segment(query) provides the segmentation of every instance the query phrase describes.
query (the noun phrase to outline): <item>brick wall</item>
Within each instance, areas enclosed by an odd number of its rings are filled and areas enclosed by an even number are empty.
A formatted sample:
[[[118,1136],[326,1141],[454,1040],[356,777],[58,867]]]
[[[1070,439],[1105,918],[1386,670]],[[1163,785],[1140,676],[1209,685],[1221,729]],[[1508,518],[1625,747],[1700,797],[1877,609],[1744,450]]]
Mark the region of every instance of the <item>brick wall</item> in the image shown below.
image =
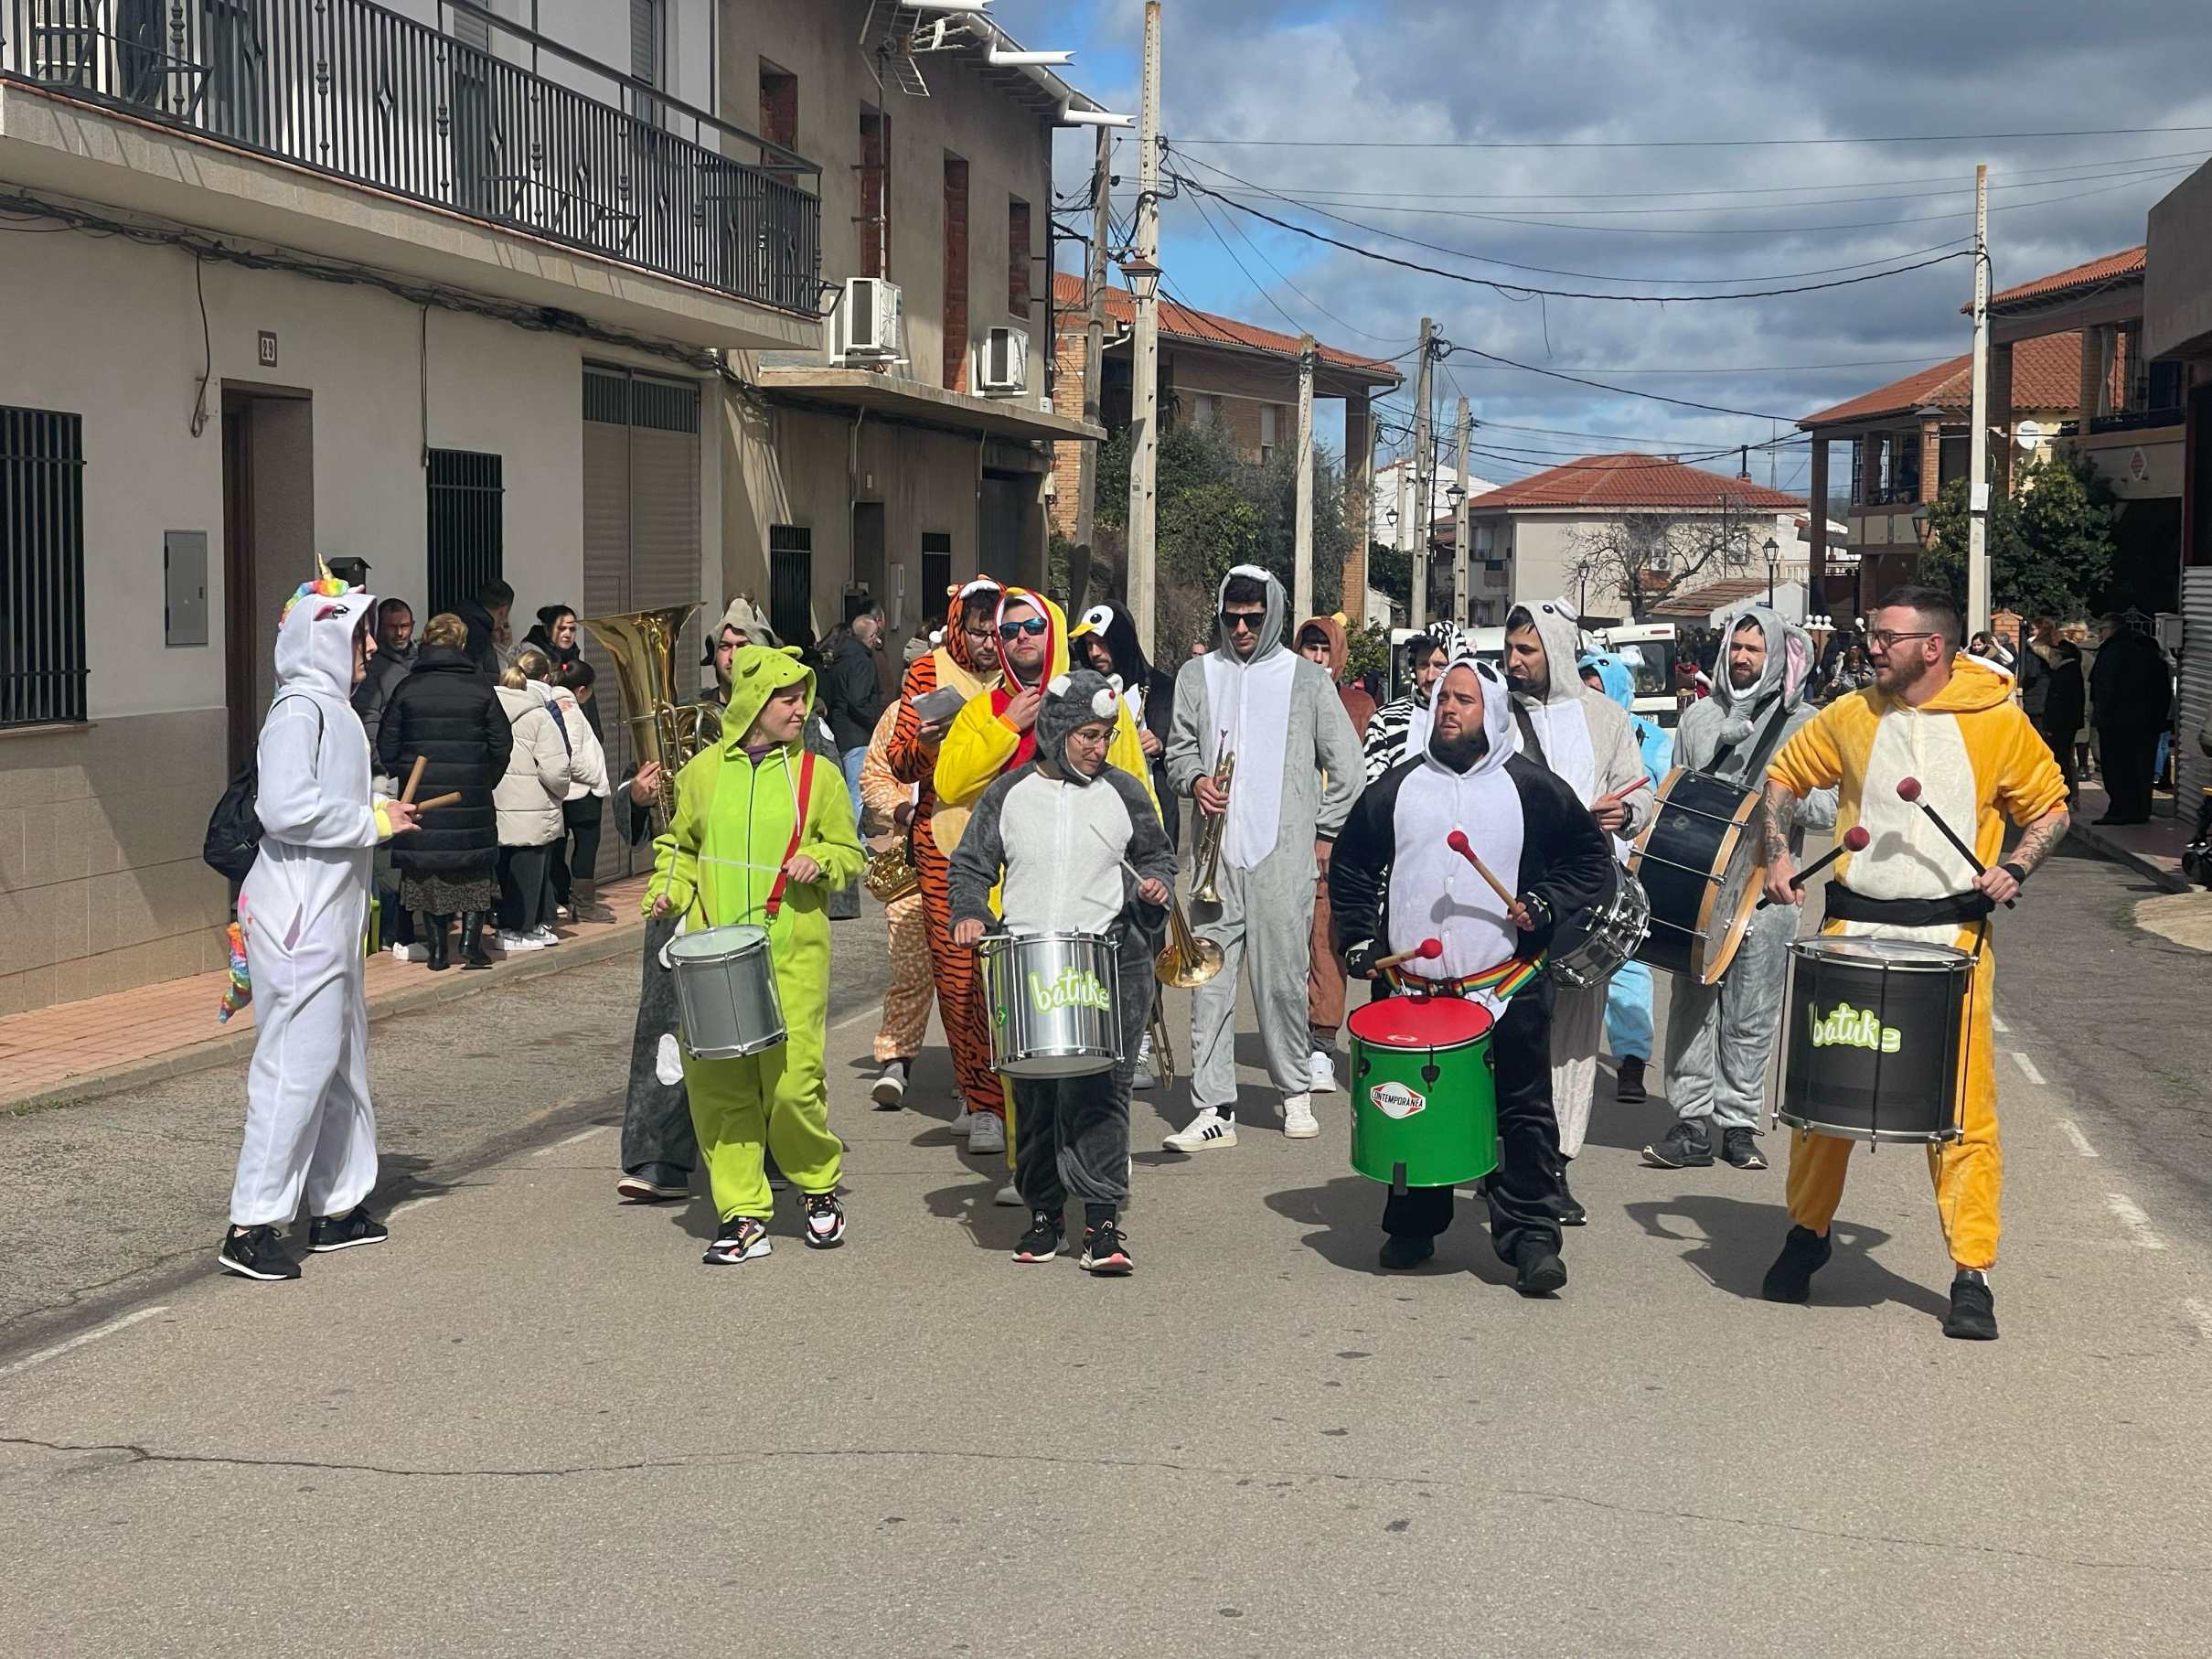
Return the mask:
[[[1058,319],[1059,335],[1054,343],[1053,405],[1055,412],[1071,418],[1081,418],[1084,400],[1084,373],[1087,336],[1085,315],[1063,313]],[[1049,503],[1050,532],[1072,539],[1075,536],[1082,444],[1074,442],[1054,443],[1052,467],[1053,492]]]

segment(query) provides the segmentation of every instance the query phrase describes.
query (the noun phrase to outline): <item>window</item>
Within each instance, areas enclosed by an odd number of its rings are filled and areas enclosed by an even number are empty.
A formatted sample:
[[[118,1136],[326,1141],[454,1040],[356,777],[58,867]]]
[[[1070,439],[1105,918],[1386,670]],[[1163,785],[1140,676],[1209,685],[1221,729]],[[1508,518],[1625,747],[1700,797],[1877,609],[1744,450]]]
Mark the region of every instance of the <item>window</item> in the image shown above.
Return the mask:
[[[760,66],[760,136],[771,143],[787,149],[796,148],[798,126],[798,83],[796,75],[781,70],[764,59]]]
[[[428,553],[429,615],[451,609],[503,572],[503,466],[501,455],[455,450],[429,450],[428,482]]]
[[[489,51],[491,43],[490,23],[481,16],[455,9],[450,18],[451,32],[455,39],[480,51]],[[480,0],[488,8],[491,0]]]
[[[800,644],[811,638],[811,529],[787,525],[772,525],[769,530],[770,626],[785,644]]]
[[[1271,460],[1278,441],[1278,412],[1277,406],[1263,404],[1260,409],[1260,459],[1263,466]]]
[[[943,385],[949,390],[965,391],[968,339],[968,165],[964,159],[949,155],[944,158],[943,182],[944,222]]]
[[[1018,198],[1009,198],[1009,226],[1008,305],[1010,314],[1026,322],[1031,306],[1032,245],[1030,204]]]
[[[82,417],[78,414],[0,406],[0,727],[86,720],[87,678],[84,608]]]
[[[949,533],[924,532],[921,538],[921,580],[919,614],[924,620],[932,620],[945,615],[949,604],[951,584],[952,539]]]
[[[666,0],[630,0],[630,73],[635,79],[665,91],[666,27]],[[638,119],[657,126],[662,119],[659,101],[639,96],[633,112]]]
[[[856,219],[860,253],[860,275],[887,278],[890,241],[890,197],[888,175],[888,115],[881,111],[863,108],[860,115],[860,158],[858,167],[859,198]]]

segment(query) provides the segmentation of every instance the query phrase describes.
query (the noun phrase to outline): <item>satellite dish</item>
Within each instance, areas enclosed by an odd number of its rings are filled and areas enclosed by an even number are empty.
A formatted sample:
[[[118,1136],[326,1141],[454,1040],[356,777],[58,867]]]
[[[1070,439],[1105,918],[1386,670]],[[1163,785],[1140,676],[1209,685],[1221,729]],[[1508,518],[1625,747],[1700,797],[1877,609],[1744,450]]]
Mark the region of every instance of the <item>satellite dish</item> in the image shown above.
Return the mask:
[[[2042,424],[2032,419],[2020,421],[2015,426],[2015,440],[2021,449],[2031,452],[2038,447],[2047,435]]]

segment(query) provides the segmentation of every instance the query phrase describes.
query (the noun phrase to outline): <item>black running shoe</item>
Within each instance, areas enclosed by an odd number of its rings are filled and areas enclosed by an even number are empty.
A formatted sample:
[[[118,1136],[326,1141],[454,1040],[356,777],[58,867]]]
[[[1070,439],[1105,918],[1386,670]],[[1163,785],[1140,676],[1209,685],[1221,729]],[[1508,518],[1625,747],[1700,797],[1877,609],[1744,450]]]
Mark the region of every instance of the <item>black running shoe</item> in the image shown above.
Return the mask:
[[[1024,1263],[1047,1262],[1066,1250],[1063,1216],[1042,1209],[1032,1210],[1031,1226],[1018,1242],[1013,1256],[1015,1261]]]
[[[1408,1270],[1418,1267],[1433,1258],[1436,1251],[1433,1237],[1428,1236],[1388,1234],[1379,1254],[1380,1266],[1390,1270]]]
[[[1100,1276],[1126,1276],[1133,1272],[1133,1260],[1125,1237],[1115,1222],[1104,1222],[1085,1229],[1085,1248],[1078,1264],[1085,1271]]]
[[[1791,1226],[1779,1254],[1766,1274],[1761,1295],[1769,1301],[1800,1304],[1810,1302],[1811,1276],[1830,1260],[1833,1249],[1830,1238],[1801,1226]]]
[[[384,1242],[389,1236],[389,1230],[369,1215],[365,1205],[358,1205],[350,1212],[341,1216],[316,1216],[310,1221],[309,1250],[319,1253]]]
[[[1555,1217],[1562,1226],[1582,1226],[1587,1225],[1587,1212],[1572,1193],[1567,1184],[1566,1163],[1563,1161],[1558,1172],[1558,1193],[1552,1207]]]
[[[792,1183],[780,1169],[773,1157],[764,1155],[764,1172],[766,1182],[773,1192],[787,1191]]]
[[[1739,1170],[1764,1170],[1769,1166],[1758,1148],[1755,1131],[1747,1127],[1729,1127],[1723,1130],[1722,1155],[1727,1163]]]
[[[1984,1274],[1977,1271],[1961,1269],[1956,1276],[1950,1290],[1950,1311],[1942,1327],[1945,1337],[1974,1341],[1994,1341],[1999,1335],[1993,1311],[1993,1297]]]
[[[1703,1119],[1682,1119],[1672,1125],[1656,1146],[1645,1145],[1641,1155],[1645,1166],[1666,1169],[1703,1168],[1711,1166],[1714,1159],[1713,1148]]]
[[[846,1218],[837,1193],[833,1192],[805,1194],[802,1198],[804,1219],[804,1238],[807,1245],[817,1249],[832,1248],[840,1244],[845,1236]]]
[[[710,1245],[702,1258],[706,1265],[733,1265],[772,1253],[772,1247],[764,1222],[756,1217],[739,1215],[724,1223],[716,1239]]]
[[[1638,1104],[1648,1100],[1646,1083],[1646,1060],[1636,1057],[1628,1057],[1618,1061],[1617,1068],[1616,1101],[1622,1104]]]
[[[248,1228],[242,1233],[228,1233],[219,1254],[219,1267],[226,1271],[256,1280],[272,1281],[299,1279],[301,1270],[274,1226],[264,1225]]]
[[[1540,1239],[1530,1239],[1521,1243],[1516,1257],[1517,1275],[1514,1288],[1522,1296],[1533,1298],[1552,1294],[1564,1288],[1567,1280],[1567,1272],[1560,1257],[1555,1248]]]

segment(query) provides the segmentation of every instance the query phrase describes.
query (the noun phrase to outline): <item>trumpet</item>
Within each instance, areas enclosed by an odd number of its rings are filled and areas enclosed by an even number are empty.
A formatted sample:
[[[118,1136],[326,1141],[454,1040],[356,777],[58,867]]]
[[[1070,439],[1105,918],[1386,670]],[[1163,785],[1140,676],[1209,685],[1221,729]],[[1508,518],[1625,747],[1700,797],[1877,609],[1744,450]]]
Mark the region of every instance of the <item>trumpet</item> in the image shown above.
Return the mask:
[[[1225,802],[1222,813],[1207,817],[1202,814],[1202,820],[1194,848],[1192,903],[1213,904],[1222,903],[1217,884],[1222,845],[1226,824],[1227,808]],[[1213,780],[1225,797],[1231,787],[1236,759],[1234,751],[1223,753]],[[1222,733],[1224,744],[1227,733]]]
[[[1155,958],[1155,978],[1159,983],[1179,989],[1191,989],[1211,979],[1223,969],[1223,956],[1220,947],[1211,940],[1200,938],[1191,931],[1185,912],[1170,889],[1169,943]]]

